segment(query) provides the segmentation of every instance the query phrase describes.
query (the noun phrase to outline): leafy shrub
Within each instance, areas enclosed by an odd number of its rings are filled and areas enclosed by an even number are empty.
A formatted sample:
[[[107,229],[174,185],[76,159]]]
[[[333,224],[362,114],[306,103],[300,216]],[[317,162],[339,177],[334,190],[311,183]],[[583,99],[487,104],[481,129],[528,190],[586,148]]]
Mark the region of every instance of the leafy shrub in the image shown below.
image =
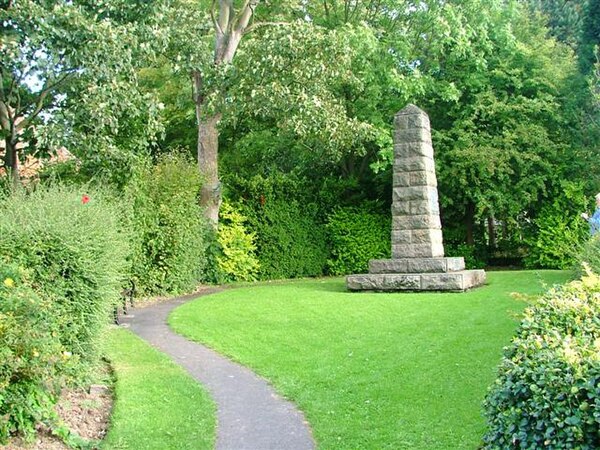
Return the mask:
[[[207,226],[197,200],[201,182],[196,165],[189,163],[182,155],[174,154],[163,157],[156,165],[145,170],[130,185],[128,193],[132,207],[133,221],[132,226],[137,237],[133,259],[133,274],[138,292],[145,294],[178,293],[194,288],[203,276],[206,265]]]
[[[51,418],[55,399],[55,390],[61,383],[74,359],[61,343],[60,338],[62,316],[59,305],[54,298],[38,295],[33,289],[27,278],[27,273],[24,269],[0,260],[0,348],[0,426],[0,443],[5,443],[10,436],[18,433],[28,438],[33,436],[36,424]]]
[[[368,271],[368,260],[373,259],[389,258],[391,250],[391,215],[385,215],[375,211],[373,205],[365,204],[360,207],[339,208],[329,215],[326,227],[332,247],[331,257],[328,261],[329,272],[334,275],[339,275],[355,273],[364,273]]]
[[[248,218],[249,228],[256,233],[257,254],[260,264],[259,276],[263,279],[277,279],[323,275],[328,255],[325,233],[317,218],[316,207],[312,205],[302,205],[298,202],[267,198],[263,197],[262,201],[258,201],[252,208],[247,203],[244,207],[245,214]]]
[[[600,317],[600,279],[594,275],[586,275],[581,280],[551,290],[534,305],[526,310],[523,321],[511,345],[505,351],[497,379],[491,388],[485,402],[488,430],[484,438],[486,449],[518,448],[537,449],[563,449],[567,448],[590,449],[600,448]]]
[[[465,262],[465,267],[468,269],[477,269],[484,268],[486,265],[485,258],[480,255],[481,252],[479,248],[474,245],[444,243],[444,249],[446,257],[463,257]]]
[[[95,362],[98,355],[101,333],[109,318],[113,307],[120,296],[124,274],[127,270],[128,238],[121,226],[121,209],[118,203],[100,191],[93,191],[83,195],[78,188],[55,187],[47,189],[40,189],[28,195],[15,194],[0,202],[0,259],[22,267],[30,273],[32,287],[41,298],[52,300],[52,310],[59,327],[58,335],[66,350],[79,357],[82,362]]]
[[[583,275],[585,266],[589,267],[592,272],[596,273],[600,273],[600,235],[595,235],[586,241],[577,257],[578,263],[576,267],[576,274],[579,276]]]
[[[588,227],[585,221],[580,218],[580,213],[586,209],[587,201],[580,186],[570,182],[562,182],[562,193],[554,197],[553,202],[542,208],[540,214],[534,221],[535,237],[529,240],[530,251],[524,260],[526,267],[561,269],[571,269],[576,261],[582,245],[588,234]]]
[[[220,215],[217,239],[219,246],[219,251],[216,257],[219,275],[218,279],[223,282],[242,281],[254,281],[258,272],[259,266],[259,262],[255,254],[256,246],[254,242],[256,234],[247,232],[245,225],[247,218],[227,203],[223,203],[220,209]]]

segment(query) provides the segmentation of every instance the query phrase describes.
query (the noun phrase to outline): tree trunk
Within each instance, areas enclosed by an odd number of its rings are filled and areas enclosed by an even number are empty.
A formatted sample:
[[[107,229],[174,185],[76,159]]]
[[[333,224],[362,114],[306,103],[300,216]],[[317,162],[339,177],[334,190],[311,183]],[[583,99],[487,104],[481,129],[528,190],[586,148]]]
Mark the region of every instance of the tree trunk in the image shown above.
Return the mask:
[[[488,233],[488,242],[489,248],[494,249],[496,248],[496,230],[495,221],[493,217],[488,217],[487,219]]]
[[[217,126],[220,118],[218,115],[200,119],[198,127],[198,161],[199,169],[204,178],[201,190],[201,204],[205,209],[205,215],[211,224],[216,228],[218,221],[219,210],[221,202],[221,186],[218,171],[218,131]]]
[[[16,187],[20,186],[20,180],[18,160],[17,147],[15,142],[9,137],[5,139],[5,169],[7,170],[7,174],[10,176],[13,186]]]
[[[475,213],[475,207],[473,203],[468,203],[465,212],[465,217],[464,221],[466,230],[466,243],[469,245],[474,245],[474,229],[475,223],[474,219]]]

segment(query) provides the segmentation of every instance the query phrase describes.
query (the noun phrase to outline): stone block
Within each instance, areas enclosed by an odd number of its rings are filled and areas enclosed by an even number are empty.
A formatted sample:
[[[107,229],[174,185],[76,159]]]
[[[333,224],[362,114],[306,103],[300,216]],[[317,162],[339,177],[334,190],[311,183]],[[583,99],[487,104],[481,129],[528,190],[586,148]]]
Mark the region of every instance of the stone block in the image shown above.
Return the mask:
[[[415,128],[413,129],[399,129],[395,131],[394,138],[394,144],[411,143],[424,143],[432,145],[431,136],[429,129],[421,128]]]
[[[381,274],[351,275],[346,278],[347,288],[352,291],[370,290],[377,291],[463,291],[481,285],[485,283],[485,272],[482,270],[470,270],[452,273],[433,273],[411,274],[397,273],[399,274]]]
[[[393,202],[401,202],[413,200],[428,200],[433,197],[437,200],[437,191],[434,187],[424,186],[410,186],[406,187],[397,187],[393,188]]]
[[[428,116],[422,111],[420,112],[413,112],[406,114],[396,114],[394,118],[394,123],[395,129],[408,129],[421,128],[430,129],[430,121]]]
[[[417,200],[411,201],[408,208],[409,214],[414,215],[439,215],[439,205],[437,201],[430,201],[430,199],[425,200]]]
[[[394,173],[408,172],[415,171],[435,171],[435,164],[433,158],[423,157],[410,157],[406,158],[396,158],[394,162]]]
[[[443,257],[444,253],[443,244],[396,244],[392,243],[392,258],[428,258]]]
[[[410,186],[410,182],[411,180],[410,176],[410,172],[403,172],[399,173],[394,173],[393,176],[393,187],[399,187]]]
[[[381,273],[444,273],[462,271],[464,270],[464,259],[461,257],[437,257],[435,258],[407,258],[387,259],[373,260],[369,261],[369,272],[374,274]]]
[[[392,212],[392,216],[403,216],[411,214],[410,212],[411,204],[408,200],[403,202],[393,202],[391,210]]]
[[[433,148],[431,143],[425,142],[410,142],[406,143],[398,143],[394,145],[394,158],[411,157],[416,157],[423,156],[433,158],[434,156]]]
[[[392,218],[392,229],[397,230],[405,230],[428,229],[441,229],[441,223],[439,215],[416,215],[412,216],[396,216]]]
[[[409,184],[411,186],[426,186],[437,187],[437,180],[435,172],[431,171],[414,171],[412,172],[408,172]]]
[[[411,243],[412,235],[412,231],[410,230],[392,230],[391,238],[391,242],[397,244],[407,244]]]
[[[409,259],[382,259],[380,260],[369,260],[369,273],[373,274],[408,273],[408,269]]]
[[[410,235],[410,242],[416,244],[442,244],[443,240],[442,235],[442,230],[438,229],[426,229],[422,230],[411,230]],[[394,241],[391,242],[394,243]]]
[[[389,274],[368,274],[366,275],[351,275],[346,278],[347,288],[352,291],[370,290],[379,291],[412,290],[419,290],[421,280],[419,275],[397,274],[387,275]]]

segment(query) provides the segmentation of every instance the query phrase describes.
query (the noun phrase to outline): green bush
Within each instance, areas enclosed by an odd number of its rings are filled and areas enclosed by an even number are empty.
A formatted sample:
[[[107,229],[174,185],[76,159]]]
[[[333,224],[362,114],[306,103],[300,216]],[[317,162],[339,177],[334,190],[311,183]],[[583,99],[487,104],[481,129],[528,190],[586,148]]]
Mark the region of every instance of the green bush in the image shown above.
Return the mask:
[[[58,335],[66,350],[79,357],[82,362],[95,362],[98,356],[101,333],[111,314],[113,307],[119,299],[123,283],[123,274],[127,272],[128,237],[121,226],[121,209],[118,203],[100,191],[89,191],[85,194],[77,188],[56,187],[45,189],[40,189],[28,195],[15,194],[0,202],[0,259],[19,266],[31,273],[31,286],[43,299],[53,299],[52,311],[60,318]]]
[[[219,282],[248,281],[255,281],[259,268],[259,262],[255,254],[256,249],[255,240],[255,234],[247,231],[245,225],[247,218],[229,204],[224,202],[221,206],[217,238],[219,249],[216,259],[219,274],[218,277]]]
[[[326,227],[332,247],[331,257],[328,261],[329,272],[333,275],[341,275],[355,273],[364,273],[368,271],[368,260],[373,259],[389,258],[391,249],[391,216],[377,212],[371,204],[364,204],[363,206],[357,207],[339,208],[329,215]]]
[[[587,275],[580,280],[550,291],[525,312],[524,318],[512,343],[507,349],[499,369],[498,377],[487,396],[485,404],[488,427],[484,440],[486,449],[522,448],[527,449],[600,449],[600,279],[594,275]]]
[[[576,267],[576,275],[581,276],[584,272],[583,267],[586,265],[595,273],[600,273],[600,233],[587,240],[577,257],[578,263]]]
[[[181,155],[176,154],[163,157],[155,166],[146,168],[129,186],[127,195],[130,200],[133,217],[132,224],[135,234],[133,265],[133,275],[138,293],[145,294],[180,293],[194,288],[203,277],[207,262],[206,255],[208,229],[197,198],[201,183],[196,165],[189,162]]]
[[[0,419],[0,443],[6,443],[11,435],[20,434],[30,439],[34,434],[37,423],[52,419],[56,390],[62,383],[75,359],[60,342],[63,316],[60,312],[60,303],[50,297],[37,295],[27,278],[27,273],[24,269],[0,260],[0,349]]]
[[[552,203],[547,205],[541,210],[540,215],[534,220],[534,238],[529,239],[529,252],[524,261],[526,267],[533,268],[571,269],[576,262],[577,257],[588,234],[588,227],[585,221],[580,218],[580,213],[586,209],[587,201],[580,186],[569,182],[563,182],[561,194],[555,196]]]
[[[485,259],[477,253],[481,253],[480,249],[474,245],[444,243],[445,256],[450,257],[463,257],[465,262],[465,267],[468,269],[477,269],[484,268],[486,265]]]
[[[251,207],[247,202],[244,206],[244,212],[248,219],[249,229],[256,233],[257,254],[260,265],[259,276],[263,279],[276,279],[317,276],[322,275],[325,269],[328,253],[324,229],[318,222],[316,209],[315,205],[303,205],[293,200],[263,198]]]

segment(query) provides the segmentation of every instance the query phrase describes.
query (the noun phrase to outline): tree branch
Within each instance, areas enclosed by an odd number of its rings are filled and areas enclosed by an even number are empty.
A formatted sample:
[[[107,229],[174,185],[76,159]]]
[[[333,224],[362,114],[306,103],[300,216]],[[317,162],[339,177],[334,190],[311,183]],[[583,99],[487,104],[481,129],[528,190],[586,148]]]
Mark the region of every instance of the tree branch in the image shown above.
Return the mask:
[[[65,82],[75,71],[75,69],[70,69],[57,80],[50,84],[47,82],[35,102],[35,107],[31,114],[16,126],[17,132],[30,126],[31,122],[38,116],[43,109],[45,100],[48,95],[61,84]],[[15,117],[21,116],[29,106],[34,103],[31,102],[19,108],[15,111]]]
[[[217,0],[212,0],[210,11],[211,18],[216,29],[218,33],[223,33],[223,31],[215,15],[215,12]]]

